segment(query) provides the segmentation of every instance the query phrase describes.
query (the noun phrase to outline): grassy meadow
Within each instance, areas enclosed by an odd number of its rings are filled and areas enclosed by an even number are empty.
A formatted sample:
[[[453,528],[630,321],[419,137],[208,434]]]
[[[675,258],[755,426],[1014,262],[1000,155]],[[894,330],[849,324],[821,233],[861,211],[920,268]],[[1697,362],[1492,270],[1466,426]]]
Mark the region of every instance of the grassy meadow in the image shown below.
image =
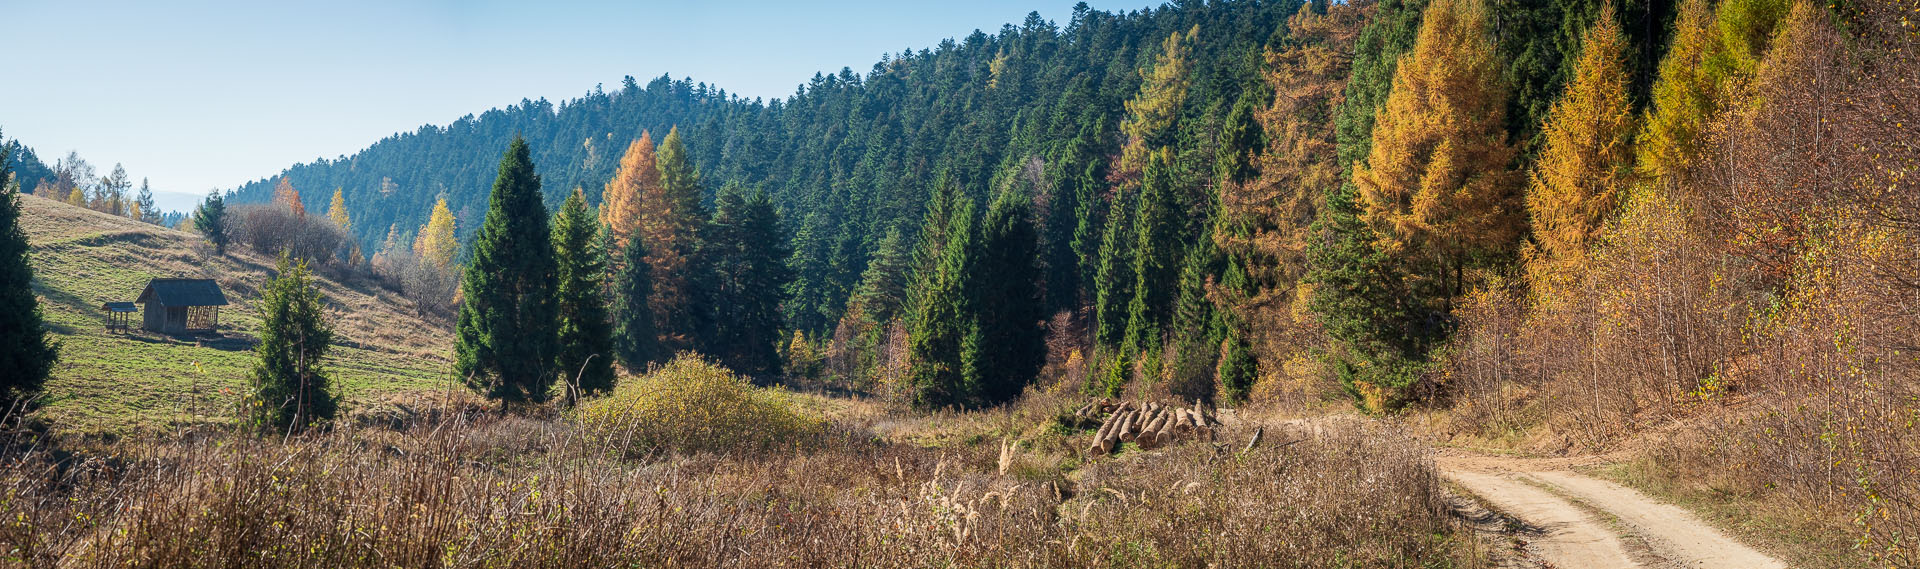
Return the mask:
[[[124,434],[187,423],[228,421],[255,358],[250,349],[260,320],[255,306],[274,261],[237,247],[218,257],[197,236],[24,194],[22,223],[31,241],[36,287],[47,323],[62,343],[60,360],[46,386],[38,414],[59,431],[86,434]],[[406,299],[368,283],[339,283],[323,274],[318,281],[340,340],[327,362],[348,413],[371,411],[393,394],[446,387],[451,325],[421,318]],[[220,340],[204,341],[137,330],[124,333],[105,330],[102,302],[134,300],[149,280],[160,276],[217,279],[230,304],[220,310]]]

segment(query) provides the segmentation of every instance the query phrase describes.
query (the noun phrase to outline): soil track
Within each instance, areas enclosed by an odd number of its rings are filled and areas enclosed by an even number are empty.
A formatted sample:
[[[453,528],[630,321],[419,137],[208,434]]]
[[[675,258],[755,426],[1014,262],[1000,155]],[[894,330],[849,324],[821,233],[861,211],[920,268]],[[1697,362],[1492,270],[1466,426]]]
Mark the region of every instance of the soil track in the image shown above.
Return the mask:
[[[1477,455],[1443,450],[1435,459],[1442,474],[1504,515],[1519,522],[1521,535],[1512,536],[1525,556],[1543,566],[1563,569],[1662,568],[1711,569],[1786,569],[1786,565],[1734,540],[1683,509],[1654,500],[1634,490],[1574,472],[1571,467],[1598,459],[1523,459]]]

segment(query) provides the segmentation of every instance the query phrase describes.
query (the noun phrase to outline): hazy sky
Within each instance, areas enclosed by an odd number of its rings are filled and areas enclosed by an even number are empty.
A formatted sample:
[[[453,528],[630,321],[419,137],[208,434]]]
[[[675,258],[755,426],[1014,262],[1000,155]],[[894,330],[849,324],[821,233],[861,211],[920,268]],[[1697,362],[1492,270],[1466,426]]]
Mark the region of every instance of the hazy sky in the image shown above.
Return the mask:
[[[102,2],[68,0],[0,0],[0,40],[9,46],[0,63],[0,131],[31,146],[47,163],[76,149],[104,175],[118,161],[135,179],[150,178],[163,208],[182,208],[212,187],[226,188],[274,174],[295,163],[352,153],[385,136],[542,96],[556,102],[586,93],[599,83],[614,90],[626,74],[644,81],[665,73],[701,81],[750,97],[785,97],[817,71],[868,70],[881,54],[928,47],[978,29],[992,33],[1034,11],[1064,27],[1076,0],[900,0],[821,3],[794,1],[702,2],[553,2],[352,1]],[[1088,1],[1096,9],[1134,9],[1158,0]]]

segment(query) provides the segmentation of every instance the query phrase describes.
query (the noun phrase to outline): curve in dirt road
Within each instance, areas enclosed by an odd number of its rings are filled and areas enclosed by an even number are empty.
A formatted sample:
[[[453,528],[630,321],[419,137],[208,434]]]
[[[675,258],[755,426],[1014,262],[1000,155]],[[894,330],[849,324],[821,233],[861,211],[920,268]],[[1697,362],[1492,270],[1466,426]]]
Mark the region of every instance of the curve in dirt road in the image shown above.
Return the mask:
[[[1502,512],[1540,530],[1525,548],[1550,566],[1563,569],[1588,568],[1681,567],[1691,569],[1785,569],[1785,564],[1730,538],[1684,509],[1655,501],[1634,490],[1557,467],[1536,465],[1534,461],[1493,457],[1441,457],[1436,461],[1444,475]],[[1634,554],[1611,525],[1574,501],[1617,519],[1622,527],[1653,551]]]

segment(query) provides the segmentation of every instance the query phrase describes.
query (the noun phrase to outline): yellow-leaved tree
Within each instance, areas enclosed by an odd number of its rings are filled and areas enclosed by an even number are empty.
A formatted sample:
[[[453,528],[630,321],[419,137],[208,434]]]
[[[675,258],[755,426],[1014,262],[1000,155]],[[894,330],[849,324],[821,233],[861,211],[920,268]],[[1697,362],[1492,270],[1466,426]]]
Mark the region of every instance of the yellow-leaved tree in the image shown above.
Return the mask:
[[[443,197],[435,204],[428,222],[423,227],[416,238],[414,245],[414,252],[419,261],[441,271],[450,271],[458,250],[458,243],[455,236],[455,218],[448,208],[446,201]]]
[[[1632,76],[1624,61],[1625,40],[1609,6],[1605,8],[1583,40],[1583,50],[1564,94],[1553,106],[1543,129],[1544,145],[1531,173],[1526,199],[1534,236],[1541,250],[1529,262],[1529,272],[1538,284],[1584,266],[1588,249],[1608,218],[1617,208],[1624,188],[1630,181],[1633,156],[1631,146],[1635,124],[1627,86]]]
[[[1508,93],[1500,77],[1503,66],[1487,33],[1487,9],[1481,0],[1437,0],[1430,5],[1412,51],[1400,58],[1387,102],[1377,115],[1371,153],[1366,161],[1355,166],[1354,178],[1363,206],[1362,219],[1379,234],[1379,249],[1410,264],[1414,274],[1449,299],[1464,291],[1465,272],[1472,260],[1509,253],[1525,227],[1520,213],[1521,178],[1511,166],[1517,151],[1508,141],[1505,128]]]
[[[1144,170],[1148,156],[1153,150],[1167,146],[1176,132],[1175,126],[1185,101],[1190,83],[1189,45],[1197,38],[1198,25],[1183,33],[1173,33],[1164,40],[1152,66],[1142,71],[1143,83],[1137,96],[1123,103],[1128,114],[1119,127],[1127,138],[1113,176],[1127,180],[1136,180]]]
[[[351,220],[344,201],[343,192],[343,188],[337,188],[332,196],[327,214],[328,218],[343,230],[351,230]]]

